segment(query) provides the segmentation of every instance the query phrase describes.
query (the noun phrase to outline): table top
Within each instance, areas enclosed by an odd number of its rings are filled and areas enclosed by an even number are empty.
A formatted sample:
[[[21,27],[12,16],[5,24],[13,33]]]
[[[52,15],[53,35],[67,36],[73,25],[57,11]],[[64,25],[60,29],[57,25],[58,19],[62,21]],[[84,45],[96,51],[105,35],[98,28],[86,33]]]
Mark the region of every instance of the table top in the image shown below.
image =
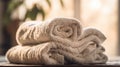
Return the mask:
[[[120,57],[118,57],[110,58],[106,64],[92,64],[78,65],[74,64],[70,65],[32,65],[18,64],[12,64],[6,61],[6,60],[5,56],[0,56],[0,66],[33,66],[46,67],[55,67],[53,66],[58,67],[78,67],[82,66],[83,67],[89,67],[87,66],[92,67],[120,67]]]

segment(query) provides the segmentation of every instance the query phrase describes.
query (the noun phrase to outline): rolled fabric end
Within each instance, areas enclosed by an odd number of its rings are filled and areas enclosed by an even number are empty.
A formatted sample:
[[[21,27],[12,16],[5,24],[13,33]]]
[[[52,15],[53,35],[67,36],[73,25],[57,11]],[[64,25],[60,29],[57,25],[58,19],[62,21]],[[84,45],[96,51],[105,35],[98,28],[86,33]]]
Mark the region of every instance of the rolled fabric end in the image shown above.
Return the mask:
[[[44,23],[40,21],[28,21],[26,22],[25,22],[19,26],[19,27],[16,33],[16,40],[19,46],[20,45],[27,45],[27,44],[31,45],[35,44],[34,45],[41,43],[47,42],[51,40],[50,39],[48,35],[48,31],[47,33],[45,29],[47,28],[43,28],[46,26],[45,23]]]
[[[21,45],[34,44],[42,43],[50,41],[55,41],[64,43],[63,39],[64,40],[67,40],[68,42],[75,41],[79,38],[77,37],[80,36],[82,27],[80,23],[81,22],[76,19],[72,18],[55,18],[49,21],[39,22],[41,21],[28,21],[22,24],[21,24],[16,33],[16,37],[17,43]]]

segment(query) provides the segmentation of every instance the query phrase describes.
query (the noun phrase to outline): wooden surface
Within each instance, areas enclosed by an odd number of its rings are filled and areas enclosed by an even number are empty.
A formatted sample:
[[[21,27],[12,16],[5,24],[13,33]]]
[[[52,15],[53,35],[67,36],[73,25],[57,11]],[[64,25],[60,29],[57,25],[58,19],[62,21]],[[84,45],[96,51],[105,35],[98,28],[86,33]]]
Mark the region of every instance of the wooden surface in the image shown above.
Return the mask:
[[[74,64],[70,65],[32,65],[18,64],[12,64],[6,61],[6,58],[4,56],[0,56],[0,66],[33,66],[46,67],[120,67],[120,57],[110,58],[108,62],[105,64],[92,64],[78,65]]]

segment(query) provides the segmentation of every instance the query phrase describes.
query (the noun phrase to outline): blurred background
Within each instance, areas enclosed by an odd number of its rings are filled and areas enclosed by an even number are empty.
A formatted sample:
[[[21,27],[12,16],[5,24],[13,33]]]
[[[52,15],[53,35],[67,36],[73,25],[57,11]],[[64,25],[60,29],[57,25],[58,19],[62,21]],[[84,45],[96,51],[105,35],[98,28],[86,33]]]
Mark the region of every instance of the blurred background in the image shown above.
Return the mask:
[[[105,47],[105,50],[106,48],[105,54],[109,56],[109,57],[113,57],[120,56],[120,52],[119,37],[118,33],[119,33],[118,27],[119,27],[119,6],[118,7],[119,2],[118,1],[120,0],[0,0],[0,55],[5,55],[6,51],[10,48],[16,45],[17,45],[15,38],[16,31],[18,27],[22,22],[30,20],[38,20],[42,21],[46,20],[50,18],[59,17],[74,17],[80,20],[83,27],[93,27],[99,29],[107,38],[107,40],[101,45]]]

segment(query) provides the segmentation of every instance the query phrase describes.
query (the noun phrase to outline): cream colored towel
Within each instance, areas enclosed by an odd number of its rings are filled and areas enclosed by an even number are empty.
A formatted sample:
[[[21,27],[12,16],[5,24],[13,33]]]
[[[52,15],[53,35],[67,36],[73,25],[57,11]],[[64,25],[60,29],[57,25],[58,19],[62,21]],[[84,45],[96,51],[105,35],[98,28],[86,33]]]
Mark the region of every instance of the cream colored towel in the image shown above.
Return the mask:
[[[20,46],[22,45],[16,46],[14,47],[9,50],[6,55],[8,60],[10,61],[8,62],[15,63],[30,64],[41,64],[50,65],[71,64],[77,63],[78,64],[94,63],[105,63],[107,60],[107,56],[106,56],[101,52],[105,52],[104,51],[103,47],[99,46],[96,49],[96,44],[92,43],[92,42],[86,45],[89,45],[84,49],[83,50],[83,51],[79,53],[80,48],[79,50],[79,48],[75,48],[64,46],[63,44],[52,42],[47,42],[49,43],[45,43],[39,44],[35,46]]]
[[[73,42],[70,41],[74,41],[77,42],[75,41],[79,38],[78,37],[81,33],[81,27],[80,23],[77,19],[65,18],[57,18],[43,22],[31,21],[30,23],[29,21],[27,22],[22,24],[19,28],[16,35],[16,39],[18,43],[19,44],[23,45],[30,44],[35,44],[51,41],[55,41],[64,43],[68,42],[69,43],[65,45],[69,45]]]
[[[44,43],[39,45],[39,44],[35,46],[24,46],[24,47],[20,45],[12,48],[8,51],[6,55],[9,61],[9,62],[13,63],[17,63],[30,64],[47,64],[45,65],[50,64],[48,65],[53,64],[51,65],[56,64],[64,64],[64,56],[58,53],[57,48],[57,44],[56,44],[53,42],[47,42],[49,43]]]
[[[106,38],[99,30],[92,28],[88,28],[82,29],[82,26],[81,26],[79,21],[75,19],[71,18],[55,18],[53,19],[48,21],[42,22],[32,21],[34,22],[26,22],[21,25],[18,29],[16,36],[16,39],[19,45],[12,48],[8,51],[6,55],[9,62],[13,63],[36,64],[68,64],[75,63],[79,64],[90,63],[104,63],[108,60],[107,56],[102,53],[106,50],[100,45],[103,43]],[[18,59],[13,59],[16,58]]]

